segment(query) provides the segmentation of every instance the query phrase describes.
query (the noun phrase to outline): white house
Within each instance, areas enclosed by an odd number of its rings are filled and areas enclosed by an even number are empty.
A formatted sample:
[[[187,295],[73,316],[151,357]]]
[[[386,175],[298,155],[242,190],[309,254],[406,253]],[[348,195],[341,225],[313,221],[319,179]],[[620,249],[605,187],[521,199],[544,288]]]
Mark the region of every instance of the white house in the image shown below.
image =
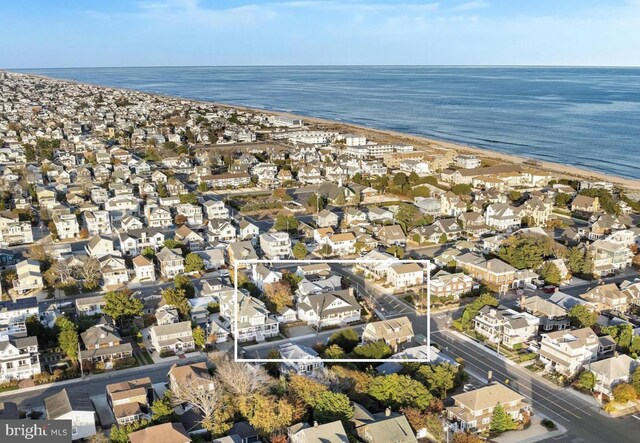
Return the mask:
[[[409,287],[421,285],[424,281],[424,270],[418,263],[407,263],[403,264],[394,264],[389,267],[386,273],[386,282],[397,289],[403,289]]]
[[[81,396],[69,396],[65,388],[55,394],[45,398],[46,418],[49,420],[66,420],[71,421],[72,429],[71,440],[86,439],[96,434],[95,415],[93,407],[89,401],[83,402]]]

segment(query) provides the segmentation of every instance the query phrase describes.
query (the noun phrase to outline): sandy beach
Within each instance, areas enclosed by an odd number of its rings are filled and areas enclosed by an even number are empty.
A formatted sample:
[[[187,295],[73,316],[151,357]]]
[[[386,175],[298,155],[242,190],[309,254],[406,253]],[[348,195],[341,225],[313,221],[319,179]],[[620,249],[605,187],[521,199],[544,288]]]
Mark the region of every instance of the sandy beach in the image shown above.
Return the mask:
[[[371,140],[382,143],[401,143],[413,145],[417,150],[423,149],[440,149],[451,150],[461,153],[474,154],[480,158],[490,160],[494,162],[517,164],[529,160],[535,160],[539,166],[532,166],[528,164],[527,167],[551,172],[555,178],[585,179],[595,181],[607,181],[624,190],[633,191],[640,191],[640,179],[631,179],[607,174],[558,163],[542,161],[528,157],[524,152],[522,156],[509,154],[447,141],[401,132],[377,129],[365,126],[300,115],[284,112],[253,108],[245,106],[152,93],[126,88],[119,88],[45,76],[44,75],[19,73],[20,74],[49,80],[79,84],[85,84],[114,91],[132,91],[162,98],[186,102],[213,105],[223,108],[272,115],[279,115],[301,119],[308,123],[328,129],[346,133],[356,133],[364,135]]]

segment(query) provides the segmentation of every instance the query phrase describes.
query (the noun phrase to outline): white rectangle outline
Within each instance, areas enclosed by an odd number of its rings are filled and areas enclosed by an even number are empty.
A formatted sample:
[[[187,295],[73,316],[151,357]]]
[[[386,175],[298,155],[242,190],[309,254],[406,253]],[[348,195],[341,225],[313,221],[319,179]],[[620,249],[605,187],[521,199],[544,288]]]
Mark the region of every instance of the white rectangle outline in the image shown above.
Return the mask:
[[[414,260],[403,260],[399,259],[391,260],[361,259],[344,259],[346,260],[335,259],[289,260],[248,259],[244,260],[234,260],[234,294],[233,298],[234,310],[234,314],[233,325],[235,326],[234,341],[234,361],[249,363],[288,363],[309,362],[309,359],[289,359],[249,358],[238,358],[238,340],[237,336],[238,306],[238,288],[237,283],[238,269],[240,265],[249,264],[262,264],[266,263],[277,264],[281,263],[286,264],[295,264],[299,263],[312,264],[328,264],[332,263],[341,264],[376,263],[403,264],[408,263],[427,264],[427,310],[426,314],[427,326],[427,347],[430,356],[431,342],[431,338],[430,309],[431,301],[430,278],[431,266],[430,260],[426,259]],[[314,361],[320,361],[324,363],[385,363],[389,362],[402,363],[431,363],[430,358],[423,359],[417,358],[402,358],[396,359],[392,358],[382,359],[321,359]]]

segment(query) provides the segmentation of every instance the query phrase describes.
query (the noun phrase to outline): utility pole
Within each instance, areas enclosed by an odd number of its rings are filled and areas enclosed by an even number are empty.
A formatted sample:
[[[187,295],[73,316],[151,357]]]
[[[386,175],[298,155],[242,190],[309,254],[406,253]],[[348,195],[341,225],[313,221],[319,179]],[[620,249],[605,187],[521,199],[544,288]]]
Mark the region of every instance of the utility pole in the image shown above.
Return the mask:
[[[80,343],[78,343],[78,357],[80,368],[81,379],[85,378],[84,377],[82,360],[80,347]]]

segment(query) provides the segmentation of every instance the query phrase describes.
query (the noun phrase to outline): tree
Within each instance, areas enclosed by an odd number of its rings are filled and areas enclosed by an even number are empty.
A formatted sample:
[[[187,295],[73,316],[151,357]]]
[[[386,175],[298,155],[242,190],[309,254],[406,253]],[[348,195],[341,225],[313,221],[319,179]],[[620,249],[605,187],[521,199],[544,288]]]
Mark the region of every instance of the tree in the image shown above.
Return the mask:
[[[315,212],[318,212],[325,208],[326,204],[326,202],[323,196],[319,196],[318,194],[312,194],[307,200],[304,204],[308,207],[307,208]]]
[[[539,270],[540,277],[550,284],[557,285],[562,281],[563,277],[560,273],[560,271],[556,265],[552,262],[545,262]]]
[[[568,204],[571,200],[571,195],[569,194],[563,193],[561,192],[555,195],[555,206],[559,207],[560,208],[566,208]]]
[[[171,422],[174,418],[174,408],[172,404],[171,391],[167,391],[163,397],[154,401],[151,407],[152,411],[152,419],[153,424],[161,424]]]
[[[181,204],[188,204],[197,205],[198,203],[197,197],[195,194],[191,193],[186,193],[188,194],[180,194],[179,196],[179,200]]]
[[[341,348],[348,353],[352,351],[358,344],[360,340],[358,333],[352,329],[344,329],[334,333],[329,337],[328,344],[330,346],[335,344]]]
[[[470,185],[468,184],[457,184],[451,187],[451,192],[456,195],[468,195],[471,193],[472,189]]]
[[[393,245],[386,248],[385,252],[397,258],[401,259],[403,258],[405,253],[403,248],[398,245]]]
[[[399,205],[395,218],[405,231],[405,232],[409,232],[415,227],[427,224],[433,219],[425,217],[415,205],[406,203],[403,203]]]
[[[175,289],[184,291],[186,298],[190,299],[195,297],[195,289],[192,280],[187,276],[182,274],[178,274],[174,279],[174,287]]]
[[[293,216],[277,216],[276,220],[274,224],[274,229],[277,231],[284,231],[288,232],[295,231],[299,225],[299,222],[297,218]]]
[[[156,255],[156,252],[154,248],[152,247],[146,247],[142,249],[141,255],[150,260],[154,259]]]
[[[324,359],[341,359],[346,357],[346,355],[343,349],[339,346],[335,344],[333,344],[325,349],[322,355]]]
[[[194,329],[193,327],[192,333],[195,345],[202,350],[205,346],[206,342],[206,336],[205,332],[202,328],[202,327],[198,325]]]
[[[593,372],[586,370],[581,373],[579,377],[579,383],[582,388],[586,389],[591,390],[595,387],[596,379],[596,378]]]
[[[85,261],[82,266],[80,266],[74,270],[78,278],[83,281],[84,287],[90,290],[96,289],[98,285],[101,274],[100,264],[97,259],[91,257]]]
[[[480,437],[478,435],[462,431],[464,432],[457,432],[453,434],[452,443],[482,443],[486,442]]]
[[[636,389],[636,391],[640,396],[640,367],[636,367],[633,372],[632,374],[631,381],[632,386]]]
[[[625,383],[619,383],[614,387],[612,391],[615,402],[625,403],[629,401],[636,400],[637,396],[637,393],[635,389],[631,384]]]
[[[175,225],[180,226],[181,226],[187,223],[188,222],[188,218],[185,215],[181,214],[177,214],[174,219],[174,221]]]
[[[292,252],[294,257],[299,260],[303,259],[307,256],[308,252],[308,251],[306,247],[302,242],[297,242],[293,247]]]
[[[409,184],[409,180],[406,174],[402,172],[398,172],[393,178],[392,181],[393,185],[401,190],[404,190]]]
[[[139,299],[131,297],[130,293],[127,291],[111,291],[104,295],[105,306],[102,309],[103,312],[111,317],[115,320],[120,320],[122,326],[122,319],[128,317],[134,317],[141,316],[143,312],[143,304]]]
[[[217,380],[221,382],[232,397],[241,412],[245,413],[249,404],[249,400],[254,394],[265,393],[274,382],[262,366],[255,366],[239,361],[235,361],[227,356],[215,356],[211,359],[215,366]]]
[[[509,199],[513,202],[515,202],[519,201],[522,197],[522,193],[516,190],[510,190],[507,195]]]
[[[467,328],[472,322],[475,317],[479,312],[482,307],[487,306],[497,307],[499,303],[499,300],[488,293],[483,293],[471,303],[467,305],[460,319],[463,328]]]
[[[341,393],[336,393],[328,391],[324,391],[318,396],[313,407],[313,416],[316,421],[321,424],[328,423],[339,420],[346,424],[353,416],[354,411],[349,399],[347,396]]]
[[[97,433],[89,437],[87,441],[90,443],[109,443],[110,439],[105,435],[103,431],[98,431]]]
[[[277,282],[265,285],[264,294],[268,302],[275,311],[278,311],[284,307],[293,305],[293,297],[290,285],[286,282],[281,280]]]
[[[291,396],[302,401],[307,406],[314,407],[316,404],[321,394],[328,391],[328,388],[319,382],[301,375],[294,374],[289,377],[288,391]]]
[[[344,191],[341,188],[338,192],[338,194],[335,198],[333,202],[334,205],[342,207],[343,206],[346,204],[346,199]]]
[[[550,237],[530,236],[513,236],[508,238],[502,244],[498,251],[498,255],[500,258],[518,269],[529,269],[539,267],[543,262],[545,258],[554,257],[559,251],[560,246]]]
[[[494,434],[499,434],[506,431],[511,430],[516,428],[516,424],[511,416],[507,413],[502,405],[497,404],[494,409],[491,419],[490,427],[490,431]]]
[[[392,355],[393,353],[392,349],[383,341],[379,341],[370,343],[356,346],[353,350],[353,354],[355,358],[370,359],[381,359],[386,358]]]
[[[79,336],[75,329],[66,329],[61,331],[58,337],[59,346],[62,351],[69,358],[73,361],[77,361],[78,357]]]
[[[589,310],[585,305],[581,304],[577,304],[570,308],[567,314],[570,321],[573,326],[579,328],[587,327],[591,327],[595,325],[598,317],[598,314]]]
[[[442,364],[430,365],[421,365],[416,374],[416,378],[428,387],[431,393],[438,396],[439,398],[444,399],[447,397],[447,392],[454,387],[458,371],[454,365],[447,363],[440,363]]]
[[[448,237],[446,233],[443,233],[439,238],[439,243],[442,244],[447,243],[448,239]]]
[[[217,411],[224,411],[226,406],[223,400],[223,390],[219,381],[213,378],[205,376],[202,376],[189,382],[175,383],[171,383],[171,397],[174,405],[188,403],[197,409],[202,416],[202,424],[210,424],[215,421],[215,415]]]
[[[327,256],[331,255],[333,252],[333,251],[330,245],[326,244],[324,244],[318,251],[319,254],[326,257]]]
[[[185,291],[181,289],[171,288],[167,288],[162,291],[162,297],[165,303],[174,307],[179,311],[182,316],[186,316],[190,311],[190,305],[187,298],[186,299]]]
[[[253,397],[251,410],[249,413],[249,422],[258,432],[261,436],[266,437],[278,431],[281,431],[292,423],[294,411],[292,405],[285,399],[278,399],[277,397],[258,394]]]
[[[602,332],[610,335],[614,340],[619,348],[626,352],[628,352],[631,346],[634,337],[633,332],[633,328],[630,324],[626,323],[602,328]]]
[[[202,258],[198,254],[194,253],[188,253],[185,259],[185,272],[198,272],[204,269],[204,263]]]
[[[376,377],[369,386],[368,394],[375,399],[379,401],[385,406],[393,408],[397,408],[405,406],[414,407],[420,410],[424,410],[429,406],[432,396],[425,386],[419,382],[406,375],[394,374]]]
[[[168,239],[164,241],[163,246],[168,248],[171,249],[181,248],[183,245],[183,243],[173,239]]]
[[[28,247],[24,254],[27,259],[35,260],[41,262],[50,262],[51,258],[49,254],[42,244],[33,244]]]

